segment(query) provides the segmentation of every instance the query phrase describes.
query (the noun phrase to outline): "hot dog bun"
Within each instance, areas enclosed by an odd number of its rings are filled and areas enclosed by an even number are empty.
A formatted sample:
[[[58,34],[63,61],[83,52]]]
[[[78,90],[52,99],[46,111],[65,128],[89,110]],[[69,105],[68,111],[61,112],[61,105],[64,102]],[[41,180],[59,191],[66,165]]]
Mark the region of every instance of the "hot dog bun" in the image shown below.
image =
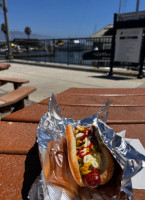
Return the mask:
[[[70,169],[75,180],[81,187],[85,186],[85,185],[82,178],[79,167],[78,159],[76,155],[77,152],[76,147],[76,141],[73,130],[71,125],[70,124],[66,126],[66,132],[65,130],[66,135],[67,145],[68,158]],[[107,183],[111,178],[113,174],[114,170],[114,163],[112,154],[110,152],[106,146],[102,143],[101,144],[101,152],[102,150],[101,157],[101,161],[102,159],[100,170],[100,185],[103,185]],[[97,127],[96,129],[96,133],[99,134],[98,131]]]
[[[45,155],[44,161],[42,165],[42,168],[46,183],[55,187],[65,190],[65,191],[69,196],[70,197],[74,197],[77,195],[78,191],[78,186],[73,177],[69,167],[68,161],[67,150],[67,145],[65,137],[64,139],[60,140],[58,145],[58,149],[56,151],[55,148],[55,143],[54,141],[50,141],[48,144],[48,147],[46,152]]]
[[[79,168],[78,160],[76,154],[77,153],[76,150],[76,142],[73,132],[72,126],[70,124],[66,126],[66,132],[65,130],[66,135],[67,145],[68,159],[71,172],[76,182],[81,186],[85,186],[82,179]]]

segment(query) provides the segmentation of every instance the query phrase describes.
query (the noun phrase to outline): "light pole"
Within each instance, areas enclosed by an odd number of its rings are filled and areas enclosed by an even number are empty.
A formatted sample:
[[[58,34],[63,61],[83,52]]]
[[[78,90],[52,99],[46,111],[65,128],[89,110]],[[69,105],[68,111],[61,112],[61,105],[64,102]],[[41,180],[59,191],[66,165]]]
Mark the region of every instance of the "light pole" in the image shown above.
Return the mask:
[[[121,0],[120,0],[119,5],[119,10],[118,14],[120,14],[121,10]]]
[[[11,59],[12,57],[11,47],[10,40],[9,26],[8,23],[8,18],[7,11],[8,13],[6,0],[3,0],[3,8],[5,21],[6,31],[6,37],[8,49],[8,58]]]
[[[139,6],[140,0],[137,0],[136,3],[136,16],[138,19]],[[121,0],[119,0],[119,10],[118,14],[120,14],[121,10]]]
[[[136,17],[138,18],[139,6],[139,0],[137,0],[136,7]]]

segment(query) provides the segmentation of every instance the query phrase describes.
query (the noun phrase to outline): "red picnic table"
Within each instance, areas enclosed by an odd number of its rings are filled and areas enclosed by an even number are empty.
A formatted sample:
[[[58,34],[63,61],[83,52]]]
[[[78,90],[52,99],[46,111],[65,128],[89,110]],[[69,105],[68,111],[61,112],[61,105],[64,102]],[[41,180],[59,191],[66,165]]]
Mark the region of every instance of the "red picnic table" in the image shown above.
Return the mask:
[[[9,69],[9,68],[11,65],[7,63],[0,63],[0,71],[3,70]]]
[[[5,200],[9,199],[16,200],[27,199],[27,196],[32,184],[41,171],[41,167],[39,159],[37,141],[36,143],[37,130],[38,124],[41,118],[48,110],[49,97],[36,104],[27,107],[2,118],[0,122],[0,134],[1,138],[0,149],[0,164],[1,168],[0,173],[0,199]],[[60,106],[62,113],[64,117],[73,118],[76,120],[85,118],[94,114],[105,105],[106,101],[110,100],[109,115],[107,124],[114,129],[115,132],[119,132],[126,129],[126,137],[131,138],[139,139],[145,148],[145,138],[144,134],[145,126],[145,88],[127,89],[111,89],[77,88],[71,88],[61,93],[55,95],[57,102]],[[145,190],[140,190],[134,189],[134,200],[144,200]]]

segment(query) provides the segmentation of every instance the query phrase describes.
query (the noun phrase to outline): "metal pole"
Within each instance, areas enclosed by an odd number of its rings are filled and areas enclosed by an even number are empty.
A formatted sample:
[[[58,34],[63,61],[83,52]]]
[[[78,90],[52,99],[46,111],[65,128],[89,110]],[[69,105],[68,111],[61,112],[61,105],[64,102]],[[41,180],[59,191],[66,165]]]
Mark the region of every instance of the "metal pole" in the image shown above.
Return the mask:
[[[12,57],[11,47],[10,40],[9,27],[8,22],[8,18],[7,11],[8,13],[6,0],[3,0],[3,4],[4,16],[5,20],[6,32],[6,37],[8,49],[8,58],[11,59]]]
[[[136,7],[136,18],[138,18],[139,5],[139,0],[137,0]]]
[[[118,14],[120,14],[121,8],[121,0],[120,1],[119,6],[119,10]]]
[[[119,8],[118,17],[118,21],[120,17],[121,7],[121,0],[120,0],[119,4]]]
[[[145,34],[143,34],[143,38],[142,42],[141,53],[139,65],[139,73],[137,77],[138,78],[143,78],[144,74],[143,70],[144,62],[145,48]]]
[[[113,31],[112,41],[111,48],[110,63],[110,70],[108,76],[110,76],[110,78],[113,74],[113,69],[114,61],[115,47],[115,42],[116,28],[117,15],[115,12],[114,16]]]

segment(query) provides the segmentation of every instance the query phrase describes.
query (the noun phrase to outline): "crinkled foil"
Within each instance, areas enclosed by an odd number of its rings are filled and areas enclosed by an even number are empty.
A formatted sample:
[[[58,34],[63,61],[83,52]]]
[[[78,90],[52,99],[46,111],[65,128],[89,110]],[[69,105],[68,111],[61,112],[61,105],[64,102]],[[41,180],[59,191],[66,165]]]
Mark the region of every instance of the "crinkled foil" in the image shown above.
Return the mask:
[[[127,143],[125,139],[115,133],[113,129],[106,125],[106,121],[108,116],[109,103],[107,102],[105,106],[101,110],[97,111],[95,115],[89,117],[82,120],[74,121],[73,119],[63,118],[60,108],[55,99],[54,93],[52,94],[50,99],[48,112],[41,118],[38,128],[37,135],[37,139],[39,147],[40,159],[42,167],[42,171],[40,175],[33,184],[29,193],[29,199],[32,200],[76,200],[111,200],[122,200],[127,199],[132,200],[133,196],[131,178],[141,170],[145,165],[145,156],[141,154],[128,143]],[[111,181],[107,184],[105,186],[101,186],[96,189],[80,188],[75,182],[72,177],[69,167],[66,153],[67,151],[65,142],[65,128],[67,124],[72,124],[73,127],[79,124],[86,126],[93,124],[100,130],[100,135],[104,143],[108,148],[111,152],[115,159],[116,163],[116,167],[115,174]]]

